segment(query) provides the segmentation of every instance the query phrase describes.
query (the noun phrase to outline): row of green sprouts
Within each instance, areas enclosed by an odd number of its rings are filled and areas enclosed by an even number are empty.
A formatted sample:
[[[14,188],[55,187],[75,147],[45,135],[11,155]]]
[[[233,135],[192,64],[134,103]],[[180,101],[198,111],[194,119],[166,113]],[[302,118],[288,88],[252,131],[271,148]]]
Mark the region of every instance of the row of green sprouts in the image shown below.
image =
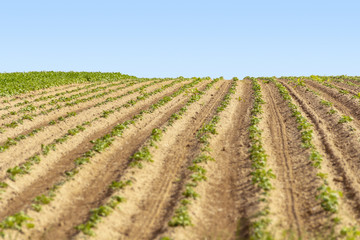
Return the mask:
[[[332,81],[341,82],[351,86],[359,87],[360,85],[355,84],[351,82],[342,80],[338,80],[328,77],[322,77],[311,75],[313,76],[310,76],[312,80],[317,82],[329,88],[336,89],[340,94],[347,95],[351,95],[351,98],[360,100],[360,92],[354,93],[353,93],[346,89],[338,86],[331,83]]]
[[[190,215],[188,211],[190,206],[193,201],[200,197],[199,193],[196,192],[196,188],[200,182],[207,180],[206,173],[205,165],[210,161],[215,161],[214,157],[211,157],[209,153],[211,152],[210,144],[210,140],[213,135],[217,134],[216,127],[220,120],[219,113],[225,110],[229,104],[232,96],[235,93],[238,79],[234,78],[231,86],[228,92],[224,97],[222,101],[216,110],[216,114],[212,118],[212,119],[201,127],[197,132],[196,136],[197,140],[201,147],[200,152],[193,160],[191,165],[188,168],[191,172],[189,181],[185,184],[185,188],[183,192],[182,191],[183,198],[180,202],[171,219],[167,224],[171,227],[175,227],[180,226],[184,227],[193,225]],[[164,239],[171,239],[166,237],[161,238]]]
[[[51,143],[46,145],[42,144],[41,149],[41,154],[46,157],[50,151],[55,151],[58,144],[64,143],[79,133],[85,131],[86,127],[97,121],[100,118],[96,117],[89,121],[85,121],[81,124],[71,129],[61,137],[56,139]],[[23,175],[29,173],[33,165],[40,162],[40,154],[37,153],[28,159],[23,164],[14,167],[7,170],[8,176],[11,180],[15,181],[16,175]],[[117,107],[106,115],[104,115],[104,111],[100,117],[108,117],[108,115],[116,113],[115,111],[119,112],[122,108],[130,106],[129,102],[131,102],[133,105],[139,101],[144,100],[149,97],[174,85],[176,81],[173,82],[155,90],[149,93],[144,92],[142,97],[139,96],[135,99],[129,101],[121,106]],[[10,139],[5,143],[5,145],[0,147],[0,150],[3,149],[3,151],[9,148],[11,145],[7,144],[10,142],[14,145],[16,145],[17,141]],[[63,117],[59,117],[58,122],[63,121],[68,118],[76,116],[76,112],[70,112]],[[148,87],[145,85],[137,89],[138,92]],[[57,123],[56,121],[51,121],[48,125],[53,125]],[[130,91],[124,95],[129,94],[134,91]],[[30,136],[33,136],[34,131],[32,131]],[[20,139],[27,138],[26,134],[25,137]],[[38,161],[34,161],[35,158]],[[40,129],[43,130],[43,127]]]
[[[32,137],[36,135],[38,133],[44,130],[46,128],[43,126],[31,130],[31,132],[27,134],[21,134],[13,138],[8,138],[8,140],[0,146],[0,153],[5,151],[9,149],[11,146],[15,146],[19,142],[27,138],[28,137]],[[98,107],[106,104],[120,99],[131,94],[138,92],[140,92],[142,95],[138,96],[137,99],[142,99],[145,97],[144,95],[148,95],[148,93],[143,92],[145,89],[153,85],[158,83],[158,81],[156,81],[142,86],[138,88],[119,95],[115,97],[110,97],[101,102],[97,103],[94,107]],[[77,112],[69,112],[64,115],[57,118],[58,119],[52,120],[50,121],[47,126],[50,126],[55,125],[60,122],[64,121],[69,118],[77,115]],[[101,115],[101,117],[107,117],[111,114],[118,110],[119,107],[112,107],[112,108],[108,110],[104,110]],[[124,88],[128,87],[133,85],[135,83],[128,83]],[[128,102],[126,106],[130,106],[130,102],[133,103],[136,99],[133,100]],[[94,120],[90,120],[91,123]]]
[[[302,147],[310,150],[309,158],[315,168],[320,169],[323,158],[321,154],[318,151],[313,143],[313,133],[312,125],[307,120],[301,113],[296,105],[292,102],[292,98],[287,90],[281,83],[275,82],[275,84],[284,100],[288,102],[288,105],[292,113],[292,116],[296,118],[296,121],[298,125],[297,127],[301,134]],[[321,193],[316,197],[321,200],[321,205],[323,209],[332,213],[337,212],[338,208],[339,202],[338,198],[340,197],[341,193],[337,191],[331,190],[325,178],[326,174],[318,173],[319,177],[323,180],[323,185],[318,189]]]
[[[137,83],[136,81],[132,81],[123,86],[108,91],[104,91],[98,94],[96,94],[86,98],[77,99],[85,93],[77,94],[73,97],[77,100],[63,104],[64,105],[57,104],[53,107],[47,109],[41,110],[41,109],[45,108],[46,104],[43,104],[37,107],[30,104],[30,105],[23,108],[24,115],[16,120],[6,124],[2,124],[2,128],[0,128],[0,132],[4,132],[6,128],[16,128],[20,125],[24,123],[24,120],[28,120],[32,121],[36,117],[43,115],[47,115],[52,112],[63,108],[77,105],[81,103],[88,102],[92,100],[101,98],[105,96],[118,91],[124,89]],[[95,92],[103,90],[106,87],[99,87],[90,91],[91,92],[95,91]],[[41,111],[37,113],[32,113],[37,109]],[[150,83],[152,85],[160,81],[157,81]],[[116,85],[122,85],[122,83]]]
[[[317,169],[321,169],[323,157],[319,152],[313,142],[313,127],[302,114],[298,109],[298,107],[294,104],[290,95],[285,86],[273,79],[270,80],[275,83],[275,84],[284,100],[287,102],[293,116],[296,120],[298,129],[301,135],[302,147],[309,150],[309,159],[314,167]],[[321,208],[332,217],[332,221],[335,226],[339,224],[341,220],[337,215],[339,208],[340,199],[343,195],[342,192],[332,189],[329,183],[327,174],[318,171],[317,176],[321,180],[322,184],[318,187],[317,192],[316,199],[320,201]],[[335,238],[356,239],[360,234],[356,227],[345,227],[341,229],[339,234],[335,234],[334,230],[332,230],[330,238]],[[320,103],[325,106],[331,107],[333,103],[321,99]],[[339,121],[340,124],[349,121],[344,115]],[[308,91],[312,91],[304,85],[300,85]],[[331,110],[335,111],[332,107],[328,114],[333,114]],[[319,96],[318,92],[313,94],[315,94]]]
[[[101,86],[94,88],[90,89],[89,90],[90,86],[80,87],[71,91],[67,91],[53,95],[48,95],[50,96],[35,99],[32,101],[26,100],[22,102],[15,104],[14,107],[18,107],[21,106],[23,107],[16,111],[14,110],[0,116],[0,119],[4,120],[5,119],[10,117],[10,116],[23,114],[24,113],[33,112],[40,109],[45,109],[48,104],[49,106],[64,102],[65,103],[90,94],[105,90],[108,88],[113,87],[118,85],[122,85],[128,82],[129,81],[125,81],[118,83],[114,83],[103,86]],[[43,101],[47,99],[52,99],[52,100],[46,103],[39,105],[34,104],[40,101],[40,99]],[[69,94],[85,89],[86,91],[73,94],[67,97],[62,97],[65,93]],[[59,96],[56,99],[55,96]]]
[[[148,110],[134,116],[131,120],[127,120],[115,126],[111,131],[111,132],[97,139],[92,141],[93,147],[82,155],[82,156],[74,160],[75,164],[75,168],[65,172],[65,179],[57,183],[45,194],[39,195],[33,200],[32,209],[36,211],[41,211],[42,205],[46,205],[53,201],[59,188],[66,182],[70,180],[81,170],[81,166],[90,162],[93,157],[109,148],[116,137],[121,137],[124,131],[131,125],[135,123],[140,118],[137,116],[147,113],[151,113],[161,106],[167,103],[172,99],[202,81],[204,79],[194,79],[191,83],[186,84],[170,96],[170,100],[167,95],[161,99],[156,103],[150,106]],[[13,229],[21,231],[22,226],[32,227],[31,218],[23,212],[19,212],[5,218],[0,224],[0,235],[4,235],[4,229]],[[95,219],[92,224],[87,225],[84,227],[79,226],[78,229],[83,231],[88,234],[92,233],[91,228],[93,228],[101,217],[111,212],[110,209],[114,209],[120,202],[124,201],[124,199],[115,195],[109,203],[94,210],[90,219]],[[147,98],[154,94],[161,92],[173,85],[178,81],[174,81],[172,84],[165,85],[149,94],[147,94]],[[132,183],[127,180],[124,184],[113,182],[109,188],[114,189],[121,186],[124,187]],[[34,162],[32,157],[30,161],[37,164],[40,160],[35,154]],[[4,189],[9,185],[4,182],[0,182],[0,188]],[[46,146],[43,146],[43,151],[48,152]],[[128,102],[122,107],[129,107]],[[146,100],[142,98],[135,101]]]
[[[42,95],[47,93],[46,88],[56,87],[71,84],[87,83],[108,82],[117,82],[128,79],[139,80],[143,80],[135,77],[124,74],[118,73],[85,72],[63,72],[44,71],[40,72],[24,72],[4,73],[0,73],[0,97],[6,97],[6,100],[11,101],[16,100],[18,96],[13,95],[19,94],[26,93],[37,90],[42,90],[38,95]],[[12,98],[8,98],[12,96]]]
[[[155,128],[153,129],[149,138],[138,151],[133,154],[130,159],[129,167],[136,167],[140,169],[144,167],[144,162],[150,163],[154,161],[151,152],[151,148],[157,148],[157,142],[161,141],[163,135],[167,130],[167,126],[171,126],[175,121],[181,118],[183,114],[187,111],[187,107],[193,103],[199,100],[205,92],[197,89],[191,89],[192,94],[186,104],[177,113],[172,115],[168,121],[167,125],[160,128]],[[88,221],[76,227],[79,230],[86,235],[94,236],[93,228],[99,223],[101,218],[108,216],[115,208],[108,207],[109,203],[108,202],[96,209],[91,211],[90,217]],[[133,118],[136,119],[141,119],[144,114],[149,113],[154,111],[161,106],[165,104],[175,97],[191,88],[187,86],[174,93],[171,97],[165,97],[156,103],[149,107],[149,111],[144,111]],[[131,185],[131,180],[126,180],[117,182],[115,181],[109,186],[114,190],[120,190],[127,186]],[[211,86],[218,80],[214,80],[205,86],[205,91],[211,88]],[[97,210],[99,209],[105,208],[109,210],[105,213],[107,214],[102,214]],[[120,187],[112,188],[114,186],[120,185]],[[199,78],[196,82],[202,81]],[[196,84],[192,84],[193,87]],[[124,198],[121,199],[125,200]]]
[[[270,213],[268,203],[267,205],[269,193],[273,188],[270,180],[276,177],[272,170],[267,167],[267,155],[263,146],[262,135],[263,130],[259,127],[262,119],[263,109],[262,105],[266,103],[265,102],[261,93],[261,87],[257,78],[251,78],[254,98],[253,106],[251,111],[249,132],[250,144],[250,158],[252,162],[252,183],[258,187],[261,196],[259,202],[263,203],[258,211],[254,214],[249,231],[249,239],[272,239],[271,233],[269,232],[268,227],[271,222],[269,216]]]

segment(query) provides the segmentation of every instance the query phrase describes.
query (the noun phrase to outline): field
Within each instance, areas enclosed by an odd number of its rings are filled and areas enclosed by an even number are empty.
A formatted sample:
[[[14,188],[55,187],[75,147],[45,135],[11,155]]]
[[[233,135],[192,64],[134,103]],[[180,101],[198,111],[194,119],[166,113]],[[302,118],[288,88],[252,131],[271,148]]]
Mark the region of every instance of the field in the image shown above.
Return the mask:
[[[325,77],[320,76],[271,78],[217,79],[204,78],[146,79],[120,74],[43,72],[39,73],[0,74],[0,234],[5,239],[265,239],[360,239],[360,158],[360,77],[339,76]]]

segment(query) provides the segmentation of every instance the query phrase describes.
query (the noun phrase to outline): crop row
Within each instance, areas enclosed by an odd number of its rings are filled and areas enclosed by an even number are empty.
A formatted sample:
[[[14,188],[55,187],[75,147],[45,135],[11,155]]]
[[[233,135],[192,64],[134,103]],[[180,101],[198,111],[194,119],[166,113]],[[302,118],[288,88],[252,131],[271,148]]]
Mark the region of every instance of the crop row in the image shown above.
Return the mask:
[[[51,71],[43,72],[30,72],[4,73],[0,73],[0,96],[11,96],[16,94],[25,93],[31,91],[39,90],[57,86],[68,85],[66,84],[83,83],[97,82],[101,81],[103,82],[110,81],[118,81],[124,79],[139,79],[135,77],[119,73],[111,73],[89,72],[55,72]]]
[[[130,157],[130,161],[129,166],[134,167],[143,168],[143,162],[153,162],[151,151],[152,148],[157,148],[156,142],[160,141],[163,135],[167,130],[167,126],[171,126],[176,120],[180,119],[183,114],[187,111],[188,107],[193,103],[200,100],[201,96],[209,89],[210,89],[217,80],[214,80],[207,84],[203,92],[196,89],[192,90],[192,94],[186,104],[176,113],[172,115],[164,126],[160,128],[154,128],[148,140],[144,143],[142,147]],[[77,226],[78,230],[81,230],[84,234],[89,235],[93,235],[92,227],[93,229],[101,219],[101,217],[105,217],[109,215],[112,211],[111,204],[113,196],[110,201],[106,203],[98,208],[91,211],[91,216],[87,222]],[[117,194],[115,190],[119,190],[131,184],[131,180],[126,180],[122,181],[115,181],[108,187],[114,190],[113,194]],[[152,112],[161,104],[165,103],[160,101],[149,108],[148,112],[143,112],[143,114]],[[105,209],[105,208],[109,210],[107,214],[103,214],[99,213],[98,209]],[[172,98],[178,95],[181,92],[177,92]],[[134,117],[134,119],[139,119],[138,117]]]
[[[35,135],[39,132],[44,130],[46,126],[42,126],[31,130],[29,133],[25,134],[21,134],[13,138],[8,138],[6,142],[1,145],[0,146],[0,152],[3,152],[7,150],[12,146],[16,146],[15,145],[22,140]],[[131,90],[125,93],[114,97],[110,97],[101,102],[100,102],[95,105],[91,107],[98,107],[104,105],[108,103],[113,102],[131,94],[138,92],[144,94],[144,90],[149,87],[159,83],[159,81],[155,81],[148,84],[142,86],[133,90]],[[79,112],[80,111],[75,111],[77,112],[69,112],[64,115],[59,117],[55,120],[51,120],[47,125],[50,126],[55,125],[60,122],[64,121],[69,118],[76,116]],[[103,111],[103,116],[107,116],[109,112],[114,112],[115,107]],[[131,86],[135,84],[133,83],[129,83],[121,89],[126,89],[126,88]],[[86,108],[88,110],[91,108]]]
[[[37,98],[32,101],[26,100],[22,102],[16,103],[13,107],[23,107],[17,110],[11,111],[0,116],[0,119],[4,120],[5,119],[15,115],[25,114],[29,112],[33,112],[36,110],[46,110],[47,105],[51,106],[61,102],[68,102],[87,95],[93,93],[99,92],[111,87],[128,83],[129,81],[123,81],[119,83],[110,83],[103,86],[96,86],[104,83],[93,84],[83,87],[79,87],[71,91],[67,91],[44,97]],[[41,100],[43,101],[48,99],[52,99],[49,102],[39,105],[34,104]],[[73,93],[79,92],[66,97],[62,95]],[[6,109],[10,109],[12,106],[7,106]],[[81,91],[85,89],[87,91]],[[131,81],[134,82],[136,81]]]
[[[310,92],[316,96],[319,100],[319,103],[324,106],[328,108],[328,110],[327,114],[331,115],[337,113],[338,111],[333,107],[333,103],[330,102],[322,98],[320,93],[317,92],[309,88],[308,88],[305,83],[304,85],[299,86],[305,89],[305,91]],[[359,231],[357,226],[345,226],[340,230],[340,234],[336,237],[340,238],[351,239],[356,239],[356,236],[360,236],[360,231]],[[342,124],[353,121],[352,120],[350,116],[342,115],[337,122],[337,124]],[[323,192],[327,192],[330,191],[331,193],[331,189],[328,189],[324,183],[319,189],[322,193],[319,194],[321,195],[316,198],[321,199],[328,197],[326,195],[325,197]],[[328,184],[327,175],[328,174],[322,173],[318,173],[318,176],[321,178]],[[337,213],[337,209],[332,209],[331,206],[325,205],[323,207],[327,207],[329,211],[333,213],[333,214]],[[335,216],[332,220],[337,224],[339,224],[341,220],[340,218]],[[333,200],[336,200],[336,195],[330,195],[329,198]],[[352,126],[348,126],[349,131],[355,131],[355,130]],[[336,192],[341,196],[342,196],[342,192]],[[292,82],[291,80],[288,82]]]
[[[298,129],[301,135],[302,147],[310,150],[309,155],[309,159],[314,167],[321,170],[321,165],[323,158],[316,148],[313,142],[313,131],[312,126],[307,120],[301,113],[298,109],[298,107],[294,104],[290,95],[286,88],[280,83],[275,80],[273,80],[280,93],[283,98],[288,104],[288,106],[292,112],[292,116],[296,118],[296,121],[298,125]],[[324,210],[334,213],[337,211],[339,202],[338,201],[338,196],[330,201],[327,202],[325,198],[321,198],[322,203],[321,204]],[[324,188],[323,186],[327,186],[326,180],[323,180],[324,184],[323,183],[322,189]],[[329,194],[333,192],[336,193],[338,192],[329,189]],[[319,177],[327,174],[319,173]],[[332,195],[341,195],[339,193]]]
[[[137,83],[136,81],[135,81],[128,84],[124,87],[124,86],[119,87],[115,89],[110,90],[106,92],[99,93],[86,98],[77,99],[79,97],[76,93],[77,96],[72,100],[75,100],[74,101],[66,103],[62,105],[57,104],[57,105],[48,109],[42,110],[41,111],[43,105],[39,106],[40,112],[38,113],[30,113],[37,109],[37,107],[30,105],[24,108],[24,110],[19,110],[25,113],[23,116],[9,123],[5,124],[2,125],[3,128],[15,128],[19,126],[19,124],[23,124],[24,120],[29,120],[31,121],[36,117],[43,115],[47,115],[52,112],[63,108],[66,107],[74,106],[78,104],[90,101],[95,99],[104,97],[105,96],[115,92],[123,89],[126,87],[133,85]],[[100,88],[94,89],[88,92],[90,92],[94,91],[97,92],[104,89],[105,88]]]
[[[313,75],[309,77],[313,78],[315,77],[322,78],[326,78],[330,81],[332,81],[344,83],[350,86],[354,86],[359,87],[360,85],[353,82],[360,82],[360,78],[359,77],[341,76],[327,76],[329,77],[313,76]]]
[[[313,131],[312,126],[307,120],[301,113],[298,108],[293,102],[292,98],[289,93],[287,89],[280,83],[274,79],[270,80],[275,84],[284,100],[287,102],[293,116],[298,124],[297,127],[301,135],[302,145],[304,148],[309,150],[309,159],[314,167],[317,169],[321,169],[321,164],[323,160],[323,157],[316,148],[316,147],[313,143]],[[320,204],[323,210],[327,212],[332,218],[332,221],[335,227],[340,223],[340,219],[337,214],[339,207],[339,200],[342,196],[342,192],[332,189],[327,179],[327,174],[322,172],[318,171],[317,176],[322,182],[321,186],[319,186],[317,190],[318,192],[315,198],[320,201]],[[348,239],[355,234],[359,233],[356,228],[343,227],[340,231],[338,238],[344,237],[344,238]],[[329,101],[324,105],[330,106],[332,105]],[[323,105],[325,100],[320,100]]]
[[[331,80],[329,78],[316,76],[311,76],[312,80],[313,80],[329,88],[335,89],[341,94],[348,95],[349,93],[353,99],[357,99],[360,100],[360,92],[356,94],[351,93],[350,91],[343,88],[341,88],[333,84],[331,84]]]
[[[264,204],[252,217],[253,219],[250,226],[249,233],[250,239],[272,239],[271,233],[267,229],[270,223],[269,212],[270,214],[269,207],[267,204],[269,192],[273,187],[270,180],[275,177],[274,173],[267,166],[267,155],[263,146],[262,137],[262,130],[260,126],[263,111],[262,106],[265,102],[261,93],[261,87],[256,78],[251,78],[254,98],[253,107],[251,111],[249,132],[250,144],[249,152],[253,170],[251,173],[252,177],[252,183],[259,188],[261,196],[258,202],[263,202]]]
[[[209,161],[216,161],[208,154],[211,152],[210,143],[211,136],[217,134],[216,128],[218,123],[220,119],[219,113],[225,110],[229,104],[231,99],[232,94],[234,94],[236,89],[238,78],[233,78],[232,84],[228,92],[224,97],[222,101],[216,110],[216,113],[209,122],[203,124],[203,125],[197,132],[196,136],[198,143],[201,147],[200,152],[193,160],[191,165],[187,168],[191,171],[190,179],[185,185],[185,189],[182,193],[183,197],[178,207],[175,211],[174,214],[168,224],[171,227],[183,226],[182,227],[193,225],[192,224],[190,216],[188,212],[188,208],[192,200],[196,200],[200,196],[195,190],[199,182],[207,180],[206,173],[207,172],[204,165]],[[165,237],[161,239],[167,239]]]
[[[51,95],[51,93],[46,96],[43,96],[48,92],[43,92],[35,96],[31,95],[27,97],[23,97],[20,99],[26,99],[22,101],[12,105],[8,105],[2,108],[0,108],[0,110],[8,110],[15,107],[19,107],[28,104],[41,102],[59,97],[69,94],[82,91],[82,90],[86,90],[100,85],[104,85],[104,82],[95,82],[97,83],[88,84],[84,84],[75,88],[76,89],[69,90],[60,88],[55,90]],[[2,99],[2,103],[6,104],[7,103],[11,104],[11,100],[4,99],[3,101]],[[130,81],[132,80],[121,80],[121,82],[125,83]],[[14,101],[18,98],[13,98],[12,101]]]
[[[69,171],[65,173],[67,181],[76,175],[80,170],[82,165],[90,162],[91,158],[92,158],[98,153],[105,151],[113,142],[115,137],[119,137],[122,136],[123,131],[128,128],[130,124],[134,124],[136,120],[140,118],[135,115],[132,120],[128,120],[122,123],[115,126],[110,133],[107,134],[102,137],[92,141],[94,145],[93,148],[86,152],[80,157],[74,160],[76,165],[76,167]],[[2,223],[3,227],[0,226],[1,230],[8,229],[21,229],[22,225],[30,220],[28,216],[24,213],[20,212],[6,218]],[[41,205],[50,203],[54,198],[56,194],[56,190],[66,182],[62,181],[53,186],[47,194],[41,195],[35,198],[32,206],[34,210],[39,211],[41,210]],[[192,82],[183,86],[176,92],[172,94],[172,96],[161,99],[155,104],[152,105],[147,112],[151,112],[170,101],[173,97],[179,95],[187,89],[192,87],[202,81],[201,79],[197,79]],[[161,87],[163,88],[153,91],[154,94],[165,90],[166,86]],[[130,106],[128,103],[123,105],[124,108]],[[144,110],[141,114],[147,113]],[[133,106],[136,102],[132,104]],[[11,220],[10,224],[8,222]],[[121,200],[117,199],[119,201]]]
[[[42,149],[40,154],[38,153],[27,159],[27,161],[19,166],[14,167],[7,170],[8,176],[12,181],[15,181],[15,177],[18,175],[28,174],[34,165],[40,163],[40,155],[47,156],[51,150],[54,151],[56,150],[56,145],[61,144],[67,141],[72,137],[76,135],[80,132],[85,131],[87,126],[96,122],[100,117],[96,117],[91,120],[85,121],[81,124],[72,129],[68,130],[68,132],[61,137],[56,139],[51,143],[46,145],[42,145],[41,149]],[[157,89],[152,92],[147,93],[143,92],[143,94],[134,99],[130,100],[126,103],[120,106],[115,108],[111,111],[107,111],[107,115],[102,114],[101,117],[106,117],[111,114],[118,112],[123,108],[135,105],[139,101],[144,100],[148,98],[153,95],[163,91],[168,88],[174,85],[181,80],[177,80],[172,82]],[[68,116],[74,116],[77,114],[68,114]],[[140,91],[145,88],[139,88],[139,92]]]

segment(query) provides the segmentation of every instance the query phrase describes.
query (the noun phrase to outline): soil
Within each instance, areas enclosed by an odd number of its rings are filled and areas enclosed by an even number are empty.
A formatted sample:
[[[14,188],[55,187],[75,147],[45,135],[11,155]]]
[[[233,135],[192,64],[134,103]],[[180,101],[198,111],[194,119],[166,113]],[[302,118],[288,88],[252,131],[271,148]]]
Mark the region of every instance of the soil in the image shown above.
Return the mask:
[[[131,119],[164,97],[169,96],[189,81],[179,83],[136,104],[110,115],[106,118],[100,117],[104,110],[111,110],[138,97],[142,93],[136,92],[100,106],[94,106],[109,97],[119,96],[151,82],[139,83],[94,100],[55,111],[45,116],[37,117],[14,129],[10,128],[0,135],[0,146],[9,139],[31,132],[34,128],[45,127],[42,131],[21,141],[0,154],[0,180],[10,185],[0,192],[0,221],[13,214],[22,211],[31,217],[34,228],[23,227],[21,232],[5,229],[5,239],[83,239],[88,237],[74,227],[89,220],[91,210],[105,204],[113,197],[119,195],[127,199],[108,216],[103,217],[94,229],[95,239],[159,239],[163,237],[174,239],[248,239],[254,216],[261,208],[259,188],[252,184],[249,131],[251,110],[255,101],[250,80],[239,81],[234,95],[225,111],[218,114],[216,110],[229,90],[232,81],[221,80],[205,91],[200,100],[188,105],[185,114],[170,126],[167,121],[184,106],[195,89],[203,90],[210,80],[206,80],[186,91],[152,112],[147,113],[128,128],[121,137],[116,137],[109,148],[93,157],[90,162],[82,166],[77,174],[70,180],[63,174],[75,167],[74,160],[94,146],[90,141],[106,135],[115,125]],[[332,233],[332,215],[324,211],[316,197],[323,181],[317,176],[320,172],[326,174],[329,187],[343,192],[337,215],[342,222],[333,229],[338,232],[341,226],[360,225],[360,161],[360,111],[359,100],[352,97],[360,88],[340,82],[332,82],[338,87],[351,93],[346,95],[312,80],[305,80],[305,88],[284,79],[277,79],[288,91],[299,111],[313,126],[313,143],[323,158],[321,169],[314,168],[309,158],[310,150],[303,148],[298,124],[292,114],[288,105],[272,82],[260,81],[262,95],[265,102],[260,124],[263,146],[268,157],[267,165],[277,177],[270,181],[274,187],[268,197],[270,223],[269,228],[275,239],[316,239]],[[193,226],[171,228],[168,224],[183,198],[182,194],[191,174],[188,168],[194,159],[201,151],[201,146],[196,137],[196,132],[216,114],[220,117],[216,134],[210,140],[211,155],[215,160],[204,164],[207,180],[200,182],[195,189],[200,196],[189,205],[188,210]],[[32,166],[28,174],[18,175],[15,182],[9,179],[7,169],[19,166],[35,154],[40,153],[42,144],[47,145],[81,123],[94,120],[85,130],[72,137],[45,156],[41,156],[41,162]],[[143,168],[130,167],[131,156],[148,143],[154,128],[166,128],[161,140],[150,150],[153,162],[143,162]],[[43,206],[38,213],[31,208],[35,197],[46,193],[56,183],[62,183],[50,203]],[[77,84],[48,89],[45,96],[82,87],[86,84]],[[110,190],[109,185],[114,181],[125,181],[131,179],[132,185],[116,191]],[[31,101],[40,96],[39,92],[20,95],[9,106],[25,100]],[[78,114],[54,125],[48,125],[53,120],[73,110]],[[171,82],[171,80],[148,87],[145,92],[153,91]],[[353,121],[346,123],[338,123],[343,115],[351,116]],[[330,101],[334,106],[323,105],[322,100]],[[0,114],[9,112],[13,109],[1,110]],[[336,110],[333,114],[329,114],[330,109]]]

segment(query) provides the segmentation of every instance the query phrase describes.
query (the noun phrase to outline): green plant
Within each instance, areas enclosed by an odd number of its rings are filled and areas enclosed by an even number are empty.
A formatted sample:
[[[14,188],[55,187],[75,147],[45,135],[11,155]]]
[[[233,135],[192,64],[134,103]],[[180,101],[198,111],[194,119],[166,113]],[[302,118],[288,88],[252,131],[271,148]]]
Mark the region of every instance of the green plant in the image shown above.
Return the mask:
[[[92,141],[90,142],[94,144],[93,149],[93,150],[97,152],[101,152],[105,150],[106,148],[110,147],[112,143],[115,139],[110,135],[112,134],[108,134],[103,137],[94,141]]]
[[[39,204],[32,204],[31,206],[33,210],[37,211],[35,212],[40,212],[42,210],[42,206]]]
[[[80,171],[78,169],[74,169],[70,171],[67,171],[65,172],[65,176],[71,179],[72,178]]]
[[[37,196],[34,200],[35,203],[38,204],[49,204],[53,199],[52,197],[44,195],[44,194]]]
[[[272,240],[273,238],[270,233],[266,230],[271,222],[270,219],[266,218],[262,218],[252,223],[250,227],[250,240]]]
[[[155,129],[152,130],[152,133],[150,137],[150,146],[156,147],[154,146],[156,146],[154,142],[160,141],[163,133],[164,132],[160,129],[155,128]]]
[[[339,121],[338,123],[344,123],[353,121],[353,118],[350,116],[343,115]]]
[[[151,139],[155,141],[160,141],[162,136],[162,132],[163,133],[161,129],[156,128],[152,130]]]
[[[142,168],[142,164],[141,161],[153,162],[151,153],[150,152],[148,148],[149,147],[143,147],[142,149],[132,155],[130,158],[132,161],[130,165],[131,167],[135,167],[136,166],[140,168]]]
[[[76,226],[76,229],[81,231],[86,235],[92,236],[95,234],[92,230],[92,228],[96,227],[96,225],[100,222],[101,218],[101,217],[105,217],[109,215],[118,204],[124,201],[125,201],[125,199],[119,196],[113,196],[108,204],[103,205],[95,209],[91,210],[90,218],[89,219],[86,223]]]
[[[67,141],[69,137],[68,135],[64,135],[64,136],[60,138],[55,140],[55,143],[59,144],[60,143],[61,144]]]
[[[12,229],[16,230],[21,231],[23,224],[25,224],[27,228],[33,228],[34,226],[34,224],[28,222],[32,221],[32,219],[23,212],[18,212],[20,213],[15,213],[14,215],[6,217],[1,223],[0,221],[0,236],[4,237],[5,236],[3,230],[8,229]]]
[[[113,181],[109,187],[110,189],[114,190],[118,189],[122,189],[126,186],[130,186],[132,183],[132,181],[130,180],[128,180],[124,182],[122,181]]]
[[[351,227],[345,227],[341,229],[340,234],[340,238],[345,238],[347,240],[355,240],[360,238],[360,231],[356,228],[358,227],[355,226]]]
[[[356,98],[360,99],[360,93],[358,93],[352,96],[354,97],[352,98]]]
[[[173,240],[169,237],[161,237],[160,240]]]
[[[199,194],[194,191],[196,190],[192,189],[194,188],[190,186],[186,186],[185,189],[185,191],[183,193],[184,196],[188,198],[192,198],[195,199],[199,197]]]
[[[21,119],[22,120],[33,120],[34,119],[33,116],[29,115],[23,115]]]
[[[111,114],[114,113],[114,110],[104,110],[101,116],[101,117],[106,118]]]
[[[196,182],[203,181],[207,180],[207,176],[206,178],[205,173],[195,173],[190,176],[190,177],[193,182]]]
[[[316,199],[318,199],[321,201],[321,205],[324,210],[332,213],[336,213],[338,209],[339,202],[338,198],[341,197],[342,197],[342,193],[339,191],[335,191],[325,184],[322,185],[322,186],[318,188],[318,191],[320,191],[319,195],[316,196]]]
[[[336,112],[336,110],[332,108],[332,110],[331,108],[328,112],[328,114],[332,115],[330,114],[335,114]]]
[[[192,224],[190,217],[188,213],[188,210],[186,206],[180,206],[179,208],[175,210],[175,216],[171,218],[171,219],[168,224],[170,227],[183,226],[183,227],[187,226],[191,226]]]
[[[203,154],[200,155],[193,160],[193,163],[207,163],[209,161],[215,161],[213,157]]]
[[[22,168],[18,166],[14,166],[16,167],[10,168],[7,170],[8,176],[12,181],[16,181],[15,180],[16,175],[20,174],[22,175],[26,173],[27,173],[26,169]]]
[[[90,158],[88,157],[80,157],[78,158],[74,161],[77,166],[82,165],[86,163],[90,162]]]
[[[22,134],[18,135],[18,136],[14,138],[14,140],[19,142],[20,141],[24,139],[26,139],[27,136],[25,135],[20,135]]]
[[[41,147],[43,155],[47,156],[49,154],[50,150],[51,150],[55,151],[56,149],[56,148],[55,144],[51,144],[47,145],[42,144]]]
[[[322,99],[320,102],[321,104],[326,106],[331,107],[333,104],[330,102]]]

